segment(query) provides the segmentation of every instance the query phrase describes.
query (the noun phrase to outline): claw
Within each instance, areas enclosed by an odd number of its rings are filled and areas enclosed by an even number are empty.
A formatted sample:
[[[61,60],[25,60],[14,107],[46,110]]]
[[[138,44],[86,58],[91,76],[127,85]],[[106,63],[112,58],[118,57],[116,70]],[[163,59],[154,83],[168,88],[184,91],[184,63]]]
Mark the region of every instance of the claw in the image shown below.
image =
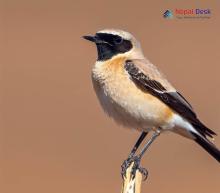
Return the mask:
[[[145,181],[146,180],[148,176],[148,172],[146,168],[139,167],[138,169],[143,176],[143,181]]]
[[[126,176],[126,171],[128,167],[129,169],[129,167],[133,161],[133,157],[127,157],[129,158],[125,160],[121,166],[121,174],[122,178],[125,178]]]
[[[140,166],[140,162],[141,158],[138,156],[134,157],[134,161],[133,159],[134,164],[132,168],[132,172],[131,173],[134,178],[135,175],[137,170],[139,170],[139,171],[143,176],[143,180],[146,180],[148,176],[148,172],[145,168],[141,167]]]
[[[134,178],[136,174],[136,171],[139,170],[139,171],[143,176],[143,180],[146,180],[148,176],[148,171],[144,168],[140,167],[140,162],[141,158],[138,156],[132,156],[134,157],[130,157],[126,160],[125,160],[121,166],[122,170],[121,172],[122,178],[126,177],[126,171],[132,163],[133,161],[134,163],[134,164],[132,168],[131,175]]]

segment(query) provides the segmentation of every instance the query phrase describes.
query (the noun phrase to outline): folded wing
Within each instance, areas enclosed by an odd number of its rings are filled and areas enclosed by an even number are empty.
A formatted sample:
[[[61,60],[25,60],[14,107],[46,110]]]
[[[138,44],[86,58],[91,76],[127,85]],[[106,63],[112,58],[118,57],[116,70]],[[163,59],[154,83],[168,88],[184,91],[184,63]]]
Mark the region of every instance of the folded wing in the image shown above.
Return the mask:
[[[202,136],[207,137],[205,136],[213,137],[213,135],[217,135],[212,130],[208,128],[198,119],[196,114],[193,110],[192,107],[182,95],[175,90],[172,86],[163,76],[156,68],[156,67],[144,60],[128,60],[125,64],[125,69],[130,76],[131,80],[136,84],[136,86],[143,90],[145,92],[147,92],[153,95],[159,99],[172,109],[172,110],[176,112],[191,123],[194,127]]]

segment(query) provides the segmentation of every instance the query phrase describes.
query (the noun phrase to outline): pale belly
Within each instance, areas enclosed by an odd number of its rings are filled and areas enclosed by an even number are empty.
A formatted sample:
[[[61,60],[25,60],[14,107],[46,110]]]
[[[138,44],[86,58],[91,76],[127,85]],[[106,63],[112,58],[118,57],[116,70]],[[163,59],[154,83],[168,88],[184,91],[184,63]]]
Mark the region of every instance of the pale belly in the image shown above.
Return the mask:
[[[147,93],[141,90],[126,76],[112,76],[101,81],[93,75],[93,82],[94,88],[100,103],[105,112],[118,123],[126,127],[143,130],[148,130],[156,127],[160,127],[164,129],[171,129],[172,127],[170,120],[172,119],[173,113],[169,108],[158,99]]]

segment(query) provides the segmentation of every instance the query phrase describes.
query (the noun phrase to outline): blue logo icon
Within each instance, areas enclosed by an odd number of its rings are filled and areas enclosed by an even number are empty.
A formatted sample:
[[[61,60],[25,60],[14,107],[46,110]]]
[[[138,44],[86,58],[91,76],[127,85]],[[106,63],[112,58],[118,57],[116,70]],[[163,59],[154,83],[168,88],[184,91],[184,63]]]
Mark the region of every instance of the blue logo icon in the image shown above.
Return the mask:
[[[164,18],[169,18],[169,19],[173,17],[173,15],[172,11],[168,10],[166,10],[163,15]]]

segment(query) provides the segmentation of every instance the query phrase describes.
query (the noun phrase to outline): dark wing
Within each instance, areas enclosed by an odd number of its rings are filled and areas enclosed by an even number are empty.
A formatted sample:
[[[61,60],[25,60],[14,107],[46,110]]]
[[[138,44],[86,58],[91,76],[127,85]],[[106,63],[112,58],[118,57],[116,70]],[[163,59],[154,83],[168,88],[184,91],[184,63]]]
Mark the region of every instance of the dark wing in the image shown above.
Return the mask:
[[[197,130],[197,131],[205,137],[207,135],[211,137],[216,134],[213,131],[208,128],[202,123],[200,122],[192,108],[192,107],[180,93],[176,92],[171,92],[167,91],[165,87],[159,81],[151,79],[150,77],[135,65],[134,61],[128,60],[130,61],[126,61],[125,68],[132,80],[136,85],[137,86],[144,91],[150,93],[159,99],[172,109],[183,117],[191,123]]]

